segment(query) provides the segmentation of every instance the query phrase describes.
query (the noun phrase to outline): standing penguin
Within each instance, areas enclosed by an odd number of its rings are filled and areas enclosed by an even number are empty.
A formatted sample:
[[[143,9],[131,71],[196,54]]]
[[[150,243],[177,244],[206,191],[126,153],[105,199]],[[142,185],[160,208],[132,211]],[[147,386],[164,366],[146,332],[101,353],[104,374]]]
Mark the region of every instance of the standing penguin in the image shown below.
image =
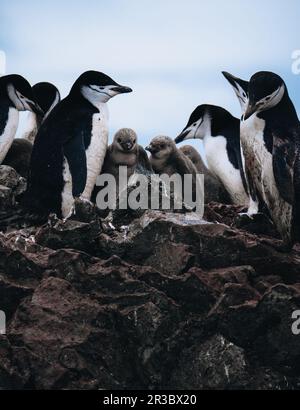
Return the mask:
[[[97,178],[101,170],[106,152],[108,139],[108,115],[107,102],[117,94],[132,92],[130,88],[119,85],[107,75],[96,71],[87,71],[80,76],[74,84],[68,96],[57,105],[42,124],[36,138],[31,158],[28,188],[26,202],[34,212],[47,214],[54,211],[59,217],[68,217],[73,208],[74,198],[80,197],[85,200],[89,200]]]
[[[4,165],[8,165],[15,169],[21,176],[27,178],[30,164],[30,160],[34,141],[39,128],[43,120],[48,116],[51,111],[60,100],[60,94],[57,88],[53,84],[45,82],[35,84],[32,88],[34,94],[35,100],[43,111],[44,114],[37,114],[33,112],[28,112],[28,128],[24,133],[22,138],[15,138],[3,162]]]
[[[217,178],[221,181],[229,195],[233,203],[240,206],[248,206],[249,202],[248,189],[243,167],[243,163],[240,146],[240,121],[223,108],[211,105],[199,105],[192,114],[186,126],[181,133],[175,140],[176,144],[189,139],[198,138],[203,140],[204,148],[209,169],[213,174]]]
[[[236,77],[231,74],[227,72],[221,72],[224,76],[231,85],[237,97],[241,107],[242,118],[240,124],[240,137],[242,157],[245,173],[246,174],[250,198],[247,215],[251,217],[258,213],[259,209],[263,207],[263,200],[252,179],[252,172],[251,168],[246,167],[244,154],[243,152],[244,138],[242,137],[250,133],[252,129],[259,129],[262,127],[260,119],[255,115],[253,115],[252,119],[246,123],[243,119],[248,105],[249,95],[248,97],[249,82]]]
[[[249,101],[244,115],[241,136],[246,167],[251,174],[251,178],[255,187],[262,197],[279,232],[287,249],[291,248],[294,243],[300,239],[300,183],[300,126],[296,111],[288,93],[287,87],[281,77],[271,72],[257,72],[250,80],[248,93]]]
[[[39,115],[42,111],[36,102],[34,96],[31,86],[26,79],[19,75],[8,75],[0,78],[0,164],[1,164],[7,153],[13,141],[17,130],[19,119],[19,111],[32,111]]]

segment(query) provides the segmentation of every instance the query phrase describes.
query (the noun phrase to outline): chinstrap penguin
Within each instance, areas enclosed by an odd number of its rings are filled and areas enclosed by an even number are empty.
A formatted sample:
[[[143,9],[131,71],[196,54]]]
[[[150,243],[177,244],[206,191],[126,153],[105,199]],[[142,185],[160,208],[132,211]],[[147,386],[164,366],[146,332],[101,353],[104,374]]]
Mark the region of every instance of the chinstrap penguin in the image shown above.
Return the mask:
[[[249,101],[244,115],[242,133],[243,148],[246,164],[246,168],[250,170],[254,185],[261,195],[269,211],[274,223],[284,242],[286,249],[290,249],[300,237],[300,226],[299,222],[300,206],[300,126],[296,111],[288,93],[287,87],[281,77],[271,72],[258,72],[250,78],[249,89]],[[253,121],[257,118],[259,122],[256,121],[256,127],[253,127]]]
[[[221,182],[216,178],[213,175],[208,169],[204,163],[199,153],[193,146],[189,145],[185,145],[179,148],[194,164],[199,174],[204,174],[205,203],[216,202],[225,203],[229,203],[230,199],[228,194]]]
[[[27,178],[30,164],[30,160],[34,141],[38,130],[43,120],[48,116],[51,111],[60,100],[60,94],[57,88],[53,84],[45,82],[35,84],[32,88],[36,102],[42,110],[44,114],[39,113],[29,112],[27,117],[28,123],[28,128],[24,133],[22,138],[15,138],[6,156],[3,161],[3,165],[8,165],[12,167],[23,177]]]
[[[69,95],[58,104],[50,113],[39,129],[32,152],[26,203],[34,211],[47,213],[54,212],[59,217],[65,218],[71,215],[75,198],[80,198],[84,200],[90,200],[97,177],[100,173],[107,149],[108,135],[108,115],[107,102],[113,97],[119,94],[132,92],[131,88],[119,85],[107,75],[96,71],[87,71],[78,78],[72,87]]]
[[[36,102],[31,86],[26,79],[19,75],[14,74],[1,77],[0,80],[0,164],[1,164],[7,153],[13,141],[17,130],[19,119],[19,111],[26,111],[26,110],[34,112],[37,114],[43,113],[41,109]]]
[[[109,174],[115,177],[118,192],[119,178],[119,170],[120,166],[126,166],[127,170],[127,180],[136,172],[138,173],[153,172],[147,153],[142,146],[138,144],[138,138],[136,132],[129,128],[121,128],[115,135],[112,144],[108,147],[102,169],[101,170],[101,174]],[[97,186],[95,186],[92,196],[92,201],[95,202],[97,194],[101,188]]]
[[[260,128],[261,126],[261,120],[255,115],[253,115],[252,119],[246,123],[243,120],[248,104],[248,96],[249,82],[234,76],[232,74],[223,71],[222,73],[232,87],[237,97],[241,107],[240,137],[242,157],[245,172],[247,180],[248,189],[250,197],[249,206],[248,205],[247,215],[251,217],[256,214],[263,209],[264,205],[262,198],[259,192],[256,188],[252,180],[251,170],[246,167],[244,155],[243,150],[244,140],[244,136],[250,132],[251,134],[251,129]]]
[[[186,126],[180,134],[175,140],[177,144],[186,140],[196,138],[203,140],[203,142],[208,168],[213,175],[221,181],[229,195],[233,204],[241,206],[248,206],[249,200],[247,184],[244,172],[240,146],[240,121],[223,108],[211,105],[200,105],[192,113]]]
[[[54,107],[59,103],[61,99],[59,91],[56,86],[51,83],[47,82],[39,82],[32,87],[35,99],[42,110],[44,114],[38,114],[31,112],[28,113],[27,118],[27,126],[22,136],[22,138],[29,140],[33,145],[37,132],[40,127],[43,120],[45,120]]]

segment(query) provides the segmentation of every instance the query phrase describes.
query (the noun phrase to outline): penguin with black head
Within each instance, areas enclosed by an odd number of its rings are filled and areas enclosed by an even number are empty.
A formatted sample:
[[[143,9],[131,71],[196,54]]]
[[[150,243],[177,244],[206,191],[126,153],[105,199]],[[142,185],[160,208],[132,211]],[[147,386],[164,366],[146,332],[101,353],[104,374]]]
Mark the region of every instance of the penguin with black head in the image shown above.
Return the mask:
[[[48,116],[51,111],[60,101],[60,94],[57,88],[53,84],[46,82],[42,82],[34,85],[32,88],[34,94],[35,100],[43,112],[38,114],[34,112],[29,112],[27,118],[27,124],[26,129],[23,134],[22,138],[16,138],[14,139],[10,148],[3,161],[3,165],[8,165],[15,169],[21,176],[27,178],[30,164],[30,160],[34,142],[37,133],[43,120]]]
[[[240,121],[234,117],[226,110],[221,107],[210,105],[200,105],[192,113],[185,127],[175,140],[176,144],[189,139],[202,139],[208,166],[208,168],[212,173],[223,185],[230,196],[232,203],[240,206],[247,207],[249,203],[248,189],[243,167],[243,163],[240,146]]]
[[[241,153],[245,171],[250,196],[249,207],[248,205],[247,216],[252,217],[262,210],[266,213],[266,209],[260,190],[257,189],[252,179],[252,173],[251,164],[245,162],[244,150],[245,138],[247,139],[247,135],[251,133],[253,129],[262,129],[261,120],[254,113],[250,121],[243,121],[246,110],[248,105],[249,97],[249,81],[244,80],[237,77],[227,72],[222,71],[222,73],[232,87],[237,97],[241,107],[240,137],[241,147]],[[247,168],[249,164],[250,168]]]
[[[263,71],[255,74],[250,78],[248,93],[249,97],[243,120],[243,132],[241,136],[243,143],[243,150],[247,169],[249,169],[255,188],[259,191],[282,238],[286,249],[290,249],[296,241],[299,241],[300,235],[299,215],[300,210],[300,125],[295,108],[289,96],[286,84],[281,77],[274,73]],[[255,120],[255,127],[252,125]]]
[[[37,114],[42,114],[42,111],[36,102],[32,88],[28,81],[20,75],[13,74],[11,75],[7,75],[0,78],[0,164],[2,163],[14,139],[18,127],[19,119],[19,111],[31,111]]]
[[[107,75],[96,71],[87,71],[76,80],[68,96],[59,103],[50,113],[39,129],[32,152],[26,203],[34,212],[47,214],[51,212],[56,213],[58,217],[66,218],[72,214],[75,197],[84,200],[90,200],[97,177],[100,173],[106,153],[108,140],[108,113],[107,102],[116,95],[132,92],[131,88],[120,85]]]

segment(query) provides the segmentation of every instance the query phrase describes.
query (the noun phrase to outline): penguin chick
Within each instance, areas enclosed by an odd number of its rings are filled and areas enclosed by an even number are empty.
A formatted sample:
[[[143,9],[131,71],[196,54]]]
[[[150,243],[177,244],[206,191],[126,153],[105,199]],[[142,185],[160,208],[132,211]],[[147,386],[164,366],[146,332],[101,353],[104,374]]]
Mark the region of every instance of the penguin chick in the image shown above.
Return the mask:
[[[127,128],[122,128],[115,134],[113,142],[109,147],[107,153],[102,171],[102,173],[106,172],[107,173],[118,174],[118,170],[119,166],[127,166],[128,179],[135,171],[138,166],[139,169],[144,168],[145,170],[152,171],[151,164],[146,152],[142,146],[138,145],[137,140],[137,135],[134,130]]]
[[[138,145],[138,137],[134,130],[127,128],[121,128],[115,135],[112,144],[108,147],[102,169],[100,174],[109,174],[114,176],[117,184],[117,190],[118,192],[119,178],[119,166],[127,166],[127,180],[132,176],[134,172],[143,173],[153,173],[149,158],[146,152],[142,146]],[[96,202],[97,195],[101,188],[96,186],[95,187],[92,196],[92,201]]]
[[[220,181],[216,178],[212,174],[205,165],[199,153],[193,146],[189,145],[184,145],[178,149],[183,152],[192,162],[196,168],[199,173],[204,175],[204,185],[205,203],[216,202],[228,204],[231,202],[228,194],[226,190]]]
[[[181,151],[177,148],[175,142],[170,138],[166,136],[156,136],[146,148],[151,154],[150,162],[155,173],[160,175],[164,174],[171,176],[174,174],[179,174],[182,178],[186,175],[192,175],[192,187],[193,201],[196,197],[196,177],[198,173],[196,168],[190,159]]]

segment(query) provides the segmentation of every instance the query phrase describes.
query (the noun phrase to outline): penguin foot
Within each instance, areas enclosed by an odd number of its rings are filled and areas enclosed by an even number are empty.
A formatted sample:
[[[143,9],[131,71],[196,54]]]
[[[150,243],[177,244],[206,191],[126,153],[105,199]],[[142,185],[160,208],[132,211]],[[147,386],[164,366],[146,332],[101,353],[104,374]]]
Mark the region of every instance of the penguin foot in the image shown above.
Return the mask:
[[[80,198],[75,198],[75,202],[76,200],[79,201],[80,201],[84,203],[94,207],[94,203],[92,202],[88,199],[82,196],[78,197]]]
[[[66,217],[62,219],[63,223],[66,223],[67,220],[76,215],[76,210],[75,203],[74,203],[71,208],[69,212]]]
[[[252,220],[254,219],[254,215],[252,214],[247,213],[249,212],[240,212],[242,213],[238,213],[238,218],[239,216],[241,220],[245,220],[246,221],[248,219]]]

